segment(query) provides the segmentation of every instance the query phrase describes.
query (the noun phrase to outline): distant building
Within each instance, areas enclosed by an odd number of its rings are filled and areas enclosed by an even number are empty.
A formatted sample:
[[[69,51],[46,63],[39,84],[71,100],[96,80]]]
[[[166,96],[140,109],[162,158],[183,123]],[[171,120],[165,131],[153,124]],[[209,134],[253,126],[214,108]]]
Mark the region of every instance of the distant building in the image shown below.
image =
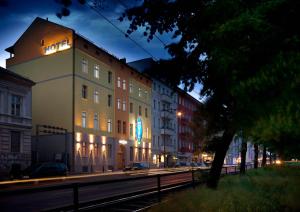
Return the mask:
[[[44,135],[38,136],[38,142],[34,146],[39,154],[37,158],[41,161],[52,160],[59,160],[62,153],[66,152],[68,163],[73,172],[90,172],[122,169],[133,162],[148,162],[151,158],[151,122],[152,118],[151,111],[151,95],[152,83],[151,79],[131,68],[124,61],[117,58],[74,31],[74,30],[37,17],[14,45],[6,49],[12,55],[6,62],[8,67],[13,71],[37,82],[33,90],[33,135],[36,136],[36,125],[48,125],[68,129],[67,142],[65,146],[65,136],[53,135]]]
[[[32,122],[31,103],[32,101],[31,88],[34,84],[34,82],[15,73],[1,67],[0,68],[0,177],[5,177],[12,169],[23,169],[31,164],[31,134]]]

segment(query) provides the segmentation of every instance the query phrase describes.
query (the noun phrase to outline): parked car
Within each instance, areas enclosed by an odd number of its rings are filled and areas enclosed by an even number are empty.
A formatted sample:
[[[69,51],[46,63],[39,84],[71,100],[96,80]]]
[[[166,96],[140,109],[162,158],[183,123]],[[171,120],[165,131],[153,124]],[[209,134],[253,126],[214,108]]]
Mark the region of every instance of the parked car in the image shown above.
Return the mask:
[[[149,169],[149,168],[146,164],[138,162],[137,162],[130,164],[131,165],[125,167],[123,170],[124,171],[129,171],[138,170],[142,170]]]
[[[25,169],[22,173],[23,178],[36,178],[54,176],[65,176],[68,174],[68,170],[66,165],[63,163],[51,162],[47,162],[49,163],[40,163],[32,165]]]

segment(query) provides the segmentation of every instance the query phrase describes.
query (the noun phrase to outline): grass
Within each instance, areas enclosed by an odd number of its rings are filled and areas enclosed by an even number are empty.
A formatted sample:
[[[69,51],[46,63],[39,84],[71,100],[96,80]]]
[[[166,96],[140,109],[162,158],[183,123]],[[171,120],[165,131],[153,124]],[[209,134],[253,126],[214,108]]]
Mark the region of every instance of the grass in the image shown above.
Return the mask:
[[[233,176],[227,176],[221,179],[217,190],[208,189],[203,185],[198,187],[194,190],[190,190],[177,193],[170,196],[167,201],[156,206],[150,209],[150,211],[162,211],[166,212],[171,211],[227,211],[229,212],[240,211],[244,212],[249,211],[300,211],[300,167],[270,167],[262,169],[248,171],[245,176],[241,176],[237,175]]]

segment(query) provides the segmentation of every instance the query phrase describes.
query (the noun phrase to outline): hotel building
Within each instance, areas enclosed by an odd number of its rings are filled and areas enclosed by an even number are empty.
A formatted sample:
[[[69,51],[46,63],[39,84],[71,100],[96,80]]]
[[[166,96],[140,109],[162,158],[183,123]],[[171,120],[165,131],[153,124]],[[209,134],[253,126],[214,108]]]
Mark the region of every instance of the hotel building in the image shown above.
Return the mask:
[[[126,62],[115,57],[71,29],[37,17],[14,45],[6,49],[11,56],[6,62],[9,69],[36,82],[32,91],[33,101],[32,115],[33,127],[32,135],[36,136],[36,125],[45,125],[65,128],[68,132],[66,148],[64,150],[63,139],[58,136],[45,135],[38,138],[38,147],[36,151],[41,153],[37,157],[41,160],[48,154],[48,159],[60,153],[66,152],[71,170],[75,172],[89,172],[121,169],[126,165],[135,161],[147,162],[151,154],[151,95],[152,83],[151,79],[129,67]]]

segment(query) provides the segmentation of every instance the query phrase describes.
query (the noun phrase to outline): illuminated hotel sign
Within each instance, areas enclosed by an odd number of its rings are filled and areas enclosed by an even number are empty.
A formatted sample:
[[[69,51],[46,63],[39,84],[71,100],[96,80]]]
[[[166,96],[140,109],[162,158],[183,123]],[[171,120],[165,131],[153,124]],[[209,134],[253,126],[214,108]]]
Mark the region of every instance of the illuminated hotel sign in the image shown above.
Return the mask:
[[[143,132],[142,121],[140,117],[138,117],[136,123],[136,137],[139,145],[141,143]]]
[[[66,40],[63,40],[54,44],[52,44],[44,48],[44,52],[46,56],[47,55],[52,54],[56,52],[65,50],[70,48],[71,46],[68,39],[64,39]]]

